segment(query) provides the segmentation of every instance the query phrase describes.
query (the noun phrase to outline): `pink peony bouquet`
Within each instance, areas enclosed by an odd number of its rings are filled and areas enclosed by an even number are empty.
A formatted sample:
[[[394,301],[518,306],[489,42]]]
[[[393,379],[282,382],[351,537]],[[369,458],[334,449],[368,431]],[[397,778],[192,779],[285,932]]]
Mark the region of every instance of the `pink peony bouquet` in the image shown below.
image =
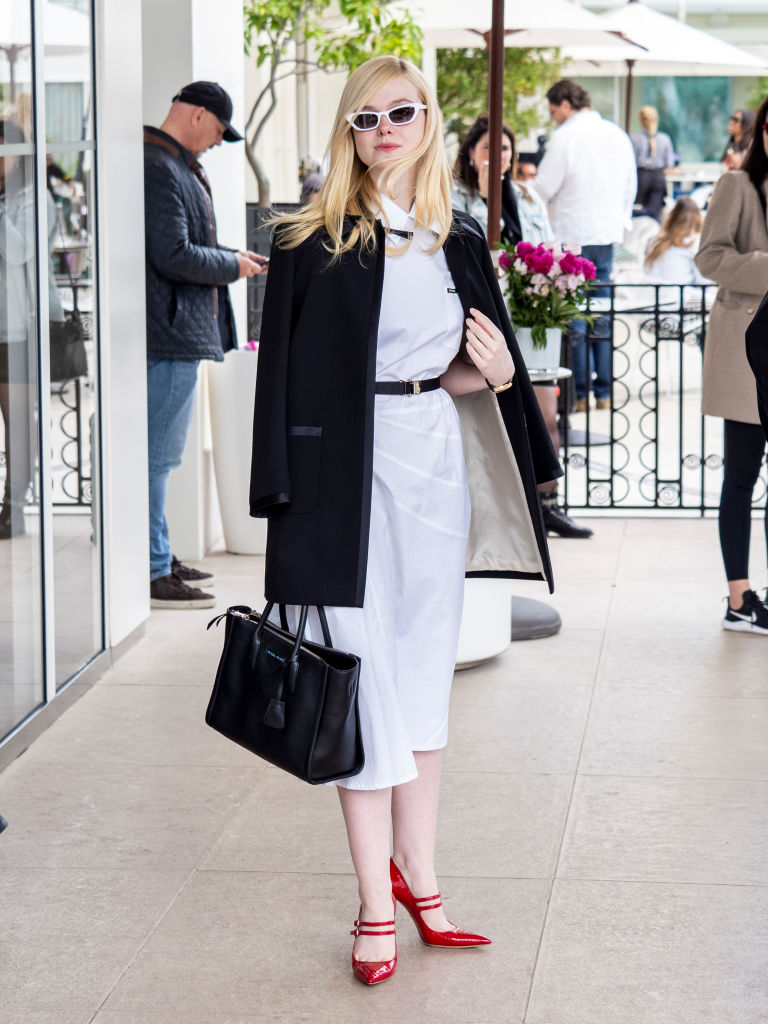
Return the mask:
[[[569,248],[558,242],[534,244],[522,240],[516,247],[502,245],[499,266],[503,272],[501,283],[513,326],[531,328],[534,348],[543,348],[546,344],[546,328],[565,330],[573,320],[578,319],[591,323],[594,318],[583,312],[588,290],[595,277],[595,265],[579,255],[576,247]]]

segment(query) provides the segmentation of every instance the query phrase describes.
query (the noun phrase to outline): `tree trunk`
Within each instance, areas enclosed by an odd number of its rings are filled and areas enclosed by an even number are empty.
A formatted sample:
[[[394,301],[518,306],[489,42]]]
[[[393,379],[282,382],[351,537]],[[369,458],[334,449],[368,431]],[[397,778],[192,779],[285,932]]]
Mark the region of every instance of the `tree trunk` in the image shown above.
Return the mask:
[[[271,184],[255,152],[255,146],[246,140],[245,146],[247,159],[256,179],[258,187],[258,206],[269,207],[271,204]]]

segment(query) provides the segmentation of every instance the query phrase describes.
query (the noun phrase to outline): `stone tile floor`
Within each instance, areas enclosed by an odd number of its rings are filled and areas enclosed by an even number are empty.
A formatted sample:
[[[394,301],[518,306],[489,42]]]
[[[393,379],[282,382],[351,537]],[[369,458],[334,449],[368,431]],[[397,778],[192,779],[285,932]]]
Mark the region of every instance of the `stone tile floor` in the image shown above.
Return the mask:
[[[0,775],[0,807],[12,825],[0,838],[0,965],[2,1024],[565,1024],[764,1024],[768,1016],[768,639],[722,632],[723,592],[715,521],[598,519],[592,541],[552,541],[558,592],[550,599],[534,584],[514,584],[514,592],[551,601],[564,620],[555,638],[517,643],[495,661],[456,675],[441,810],[438,868],[450,916],[493,937],[492,947],[457,954],[424,948],[405,914],[399,914],[399,967],[393,981],[369,991],[351,977],[349,929],[358,904],[334,788],[307,788],[224,741],[204,726],[203,716],[222,637],[204,629],[210,612],[153,612],[145,638]],[[220,554],[205,563],[217,573],[219,604],[260,602],[261,560]],[[753,583],[765,584],[764,547],[755,522]]]

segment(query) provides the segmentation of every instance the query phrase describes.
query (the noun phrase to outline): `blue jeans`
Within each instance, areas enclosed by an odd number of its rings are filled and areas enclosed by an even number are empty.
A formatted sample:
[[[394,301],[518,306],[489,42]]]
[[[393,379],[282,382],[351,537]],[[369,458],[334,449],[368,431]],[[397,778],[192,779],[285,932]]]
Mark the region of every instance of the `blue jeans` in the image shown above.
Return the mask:
[[[170,471],[181,463],[192,414],[194,393],[198,369],[198,361],[151,359],[147,362],[149,503],[150,563],[150,582],[170,573],[172,557],[167,523],[164,512]]]
[[[576,397],[580,399],[587,397],[594,372],[594,391],[596,399],[601,400],[610,398],[612,371],[612,360],[611,317],[606,315],[597,317],[589,330],[590,348],[590,366],[587,374],[587,324],[583,321],[572,321],[568,333],[571,346],[571,357]],[[596,282],[610,282],[613,264],[613,248],[611,244],[599,245],[583,245],[581,255],[596,265]],[[610,287],[597,285],[590,290],[591,297],[610,297]]]

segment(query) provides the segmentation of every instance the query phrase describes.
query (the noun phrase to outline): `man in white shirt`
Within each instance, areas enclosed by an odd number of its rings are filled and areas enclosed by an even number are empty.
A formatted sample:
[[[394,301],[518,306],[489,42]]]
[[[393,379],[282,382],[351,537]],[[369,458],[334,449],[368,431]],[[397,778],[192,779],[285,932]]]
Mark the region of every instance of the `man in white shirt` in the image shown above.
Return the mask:
[[[578,83],[566,79],[556,83],[546,92],[551,117],[559,126],[550,139],[537,173],[536,189],[549,205],[555,237],[562,242],[580,244],[583,256],[596,264],[596,281],[610,282],[613,264],[613,245],[622,241],[631,217],[637,186],[636,162],[631,141],[623,130],[591,108],[590,95]],[[597,408],[610,408],[611,376],[611,325],[609,316],[602,316],[590,330],[591,354],[589,376],[587,372],[587,325],[582,321],[573,322],[570,332],[577,411],[586,409],[590,388],[593,360],[595,373],[594,389]],[[594,287],[593,296],[610,296],[610,288]]]

